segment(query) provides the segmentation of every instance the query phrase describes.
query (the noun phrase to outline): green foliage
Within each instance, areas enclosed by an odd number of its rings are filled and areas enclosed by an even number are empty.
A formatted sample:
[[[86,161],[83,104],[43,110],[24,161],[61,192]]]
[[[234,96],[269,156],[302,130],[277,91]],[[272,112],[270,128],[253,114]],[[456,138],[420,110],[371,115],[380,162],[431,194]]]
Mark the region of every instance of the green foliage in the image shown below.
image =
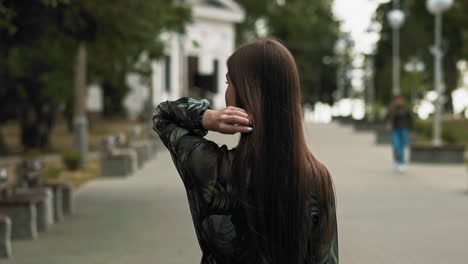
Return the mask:
[[[42,174],[42,178],[46,180],[51,180],[59,178],[63,170],[57,167],[47,167],[43,170]]]
[[[416,94],[420,94],[425,91],[433,89],[433,65],[434,57],[430,52],[430,48],[434,43],[434,16],[430,14],[425,5],[426,1],[418,0],[401,0],[401,7],[406,15],[406,20],[400,31],[401,46],[400,44],[401,63],[402,91],[409,99],[413,89],[418,89]],[[468,31],[465,26],[468,21],[466,14],[468,10],[468,1],[454,1],[454,5],[451,9],[444,13],[443,38],[444,36],[443,44],[445,53],[444,64],[444,73],[446,84],[446,95],[448,95],[457,87],[459,77],[459,73],[456,67],[457,60],[468,58]],[[374,19],[382,25],[381,38],[377,44],[376,67],[376,95],[378,100],[386,104],[390,102],[392,97],[392,30],[388,22],[387,17],[388,12],[392,9],[392,2],[386,2],[379,6],[375,15]],[[414,73],[406,72],[403,67],[411,58],[416,56],[426,64],[426,71],[420,74],[415,78]],[[448,96],[449,101],[446,106],[448,110],[451,105],[451,98]]]
[[[16,117],[21,123],[23,145],[27,148],[45,148],[48,143],[48,136],[54,124],[54,114],[65,105],[70,111],[74,97],[74,64],[78,46],[83,43],[87,48],[87,72],[88,82],[106,86],[105,98],[108,105],[118,106],[110,111],[122,111],[121,103],[128,90],[125,77],[130,73],[137,73],[148,81],[151,73],[150,61],[162,55],[163,45],[158,39],[158,35],[165,30],[183,32],[185,23],[190,20],[191,12],[187,5],[173,5],[173,1],[161,0],[118,0],[107,3],[91,0],[0,0],[0,76],[0,123]]]
[[[340,34],[339,29],[339,22],[335,20],[332,11],[332,2],[324,0],[314,0],[316,1],[303,0],[285,1],[285,5],[279,5],[273,0],[250,1],[248,0],[237,0],[246,10],[247,14],[247,18],[245,22],[239,26],[238,31],[241,41],[251,40],[258,37],[256,33],[255,26],[256,22],[261,19],[266,22],[270,35],[278,38],[286,44],[296,58],[297,63],[301,76],[301,81],[303,92],[303,102],[313,103],[320,100],[329,102],[332,100],[331,95],[336,88],[336,63],[324,63],[325,58],[332,58],[335,56],[334,51],[335,44]]]
[[[378,102],[375,102],[373,108],[373,112],[371,113],[372,117],[375,121],[383,121],[385,117],[386,111],[386,106],[385,106]]]
[[[78,170],[81,166],[81,162],[82,156],[79,152],[75,151],[74,151],[64,154],[62,157],[63,162],[67,170],[74,171]]]
[[[445,129],[442,133],[442,137],[443,141],[448,143],[450,144],[454,144],[458,141],[455,135],[452,130],[450,130]]]
[[[42,154],[42,152],[38,149],[29,149],[24,155],[25,158],[28,159],[38,159]]]
[[[414,73],[410,74],[404,74],[401,80],[401,92],[406,98],[411,99],[421,99],[423,96],[425,91],[429,90],[428,89],[422,78],[422,74],[420,73]]]
[[[447,143],[452,144],[463,144],[468,145],[468,133],[465,132],[468,131],[468,120],[464,119],[447,119],[442,121],[442,140]],[[429,141],[432,139],[433,127],[433,122],[430,120],[417,120],[415,123],[415,131],[421,136],[424,141]]]
[[[236,27],[237,34],[236,36],[238,44],[242,44],[252,40],[258,38],[257,32],[256,31],[255,24],[259,19],[266,18],[269,13],[269,8],[276,4],[276,0],[258,0],[254,1],[248,0],[236,0],[245,10],[246,14],[246,19]]]

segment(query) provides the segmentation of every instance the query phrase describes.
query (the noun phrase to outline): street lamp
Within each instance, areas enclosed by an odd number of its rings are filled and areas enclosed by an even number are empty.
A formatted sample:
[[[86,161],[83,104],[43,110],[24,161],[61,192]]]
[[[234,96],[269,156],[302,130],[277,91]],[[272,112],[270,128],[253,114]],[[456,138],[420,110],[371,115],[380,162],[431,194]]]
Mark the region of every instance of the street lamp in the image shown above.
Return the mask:
[[[374,67],[375,69],[374,60],[374,55],[375,54],[371,53],[365,55],[366,60],[365,58],[366,66],[365,64],[366,72],[365,76],[367,81],[366,88],[366,118],[368,122],[373,122],[374,120],[374,111],[375,93],[375,89],[374,76],[375,72]]]
[[[345,39],[340,39],[336,42],[335,47],[335,51],[337,58],[338,67],[337,72],[337,84],[336,101],[340,100],[344,97],[344,93],[345,85],[343,77],[344,79],[344,61],[343,56],[346,51],[348,43]]]
[[[393,10],[389,12],[387,17],[390,25],[393,30],[393,45],[392,43],[393,49],[393,87],[392,91],[393,97],[400,94],[400,50],[399,44],[400,46],[400,39],[399,41],[400,36],[399,31],[403,24],[405,20],[405,15],[403,11],[395,7]]]
[[[375,52],[375,44],[371,47],[371,51],[365,54],[365,63],[366,75],[365,73],[366,81],[366,97],[365,95],[366,101],[366,116],[368,122],[374,122],[374,114],[375,92],[375,82],[374,78],[375,72],[375,64],[374,60]],[[380,26],[376,23],[372,23],[366,31],[369,34],[376,34],[380,33]]]
[[[441,121],[442,107],[443,101],[442,99],[444,90],[443,75],[442,63],[444,54],[442,48],[442,16],[443,12],[449,9],[453,4],[453,0],[427,0],[426,5],[429,12],[435,15],[435,45],[432,50],[433,55],[435,60],[434,67],[435,75],[434,80],[434,84],[437,95],[435,106],[435,111],[433,129],[433,145],[441,145]]]
[[[423,72],[425,69],[425,64],[419,58],[415,57],[412,57],[405,65],[405,71],[413,73],[416,72]]]
[[[415,79],[414,80],[416,83],[419,79],[419,73],[423,72],[425,69],[425,64],[420,59],[416,57],[412,57],[405,65],[404,69],[407,72],[414,74]],[[411,88],[411,102],[413,102],[414,104],[415,95],[417,91],[413,88]]]

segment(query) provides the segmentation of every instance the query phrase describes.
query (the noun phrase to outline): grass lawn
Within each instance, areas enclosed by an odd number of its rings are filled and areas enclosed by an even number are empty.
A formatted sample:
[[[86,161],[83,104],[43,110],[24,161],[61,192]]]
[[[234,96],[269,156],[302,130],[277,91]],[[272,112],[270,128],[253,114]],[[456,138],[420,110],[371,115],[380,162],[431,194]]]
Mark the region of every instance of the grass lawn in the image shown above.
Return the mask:
[[[85,168],[75,171],[68,171],[65,167],[62,162],[45,162],[42,175],[42,181],[61,181],[69,183],[75,188],[79,188],[88,182],[100,176],[100,165],[99,160],[91,160],[86,164]]]

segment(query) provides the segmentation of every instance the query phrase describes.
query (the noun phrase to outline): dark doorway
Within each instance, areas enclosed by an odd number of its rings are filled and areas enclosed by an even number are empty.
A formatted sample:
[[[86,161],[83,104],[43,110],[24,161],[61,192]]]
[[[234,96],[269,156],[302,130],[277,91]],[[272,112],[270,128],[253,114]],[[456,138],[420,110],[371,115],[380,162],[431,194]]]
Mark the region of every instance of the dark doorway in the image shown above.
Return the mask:
[[[199,58],[194,56],[188,56],[188,74],[189,96],[193,98],[204,98],[212,100],[213,95],[218,92],[218,81],[219,63],[218,59],[213,61],[213,69],[214,69],[212,74],[199,74]]]
[[[202,97],[202,94],[199,86],[198,85],[197,80],[199,64],[199,60],[197,56],[189,56],[188,59],[188,70],[187,74],[188,82],[188,96],[193,98],[197,98],[198,99]]]
[[[164,58],[165,62],[165,90],[166,92],[170,92],[171,90],[171,57],[166,55]]]

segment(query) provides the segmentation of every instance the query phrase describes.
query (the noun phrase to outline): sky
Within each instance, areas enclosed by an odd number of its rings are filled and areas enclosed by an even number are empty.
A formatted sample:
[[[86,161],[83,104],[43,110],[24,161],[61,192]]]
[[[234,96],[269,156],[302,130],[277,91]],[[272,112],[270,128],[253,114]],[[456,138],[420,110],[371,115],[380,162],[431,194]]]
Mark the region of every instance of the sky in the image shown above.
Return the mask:
[[[341,30],[345,32],[349,32],[355,43],[355,49],[354,64],[356,68],[351,72],[352,84],[355,91],[361,91],[364,89],[363,76],[364,72],[361,68],[364,62],[362,54],[368,53],[372,52],[375,45],[379,38],[379,33],[377,32],[372,33],[368,32],[372,21],[373,14],[380,3],[387,2],[390,0],[334,0],[333,10],[335,17],[341,21]]]
[[[370,25],[372,16],[379,3],[390,1],[388,0],[334,0],[334,6],[333,10],[336,17],[342,21],[342,30],[351,33],[351,37],[354,39],[356,47],[356,52],[370,52],[374,43],[378,40],[378,33],[371,34],[366,32]]]

